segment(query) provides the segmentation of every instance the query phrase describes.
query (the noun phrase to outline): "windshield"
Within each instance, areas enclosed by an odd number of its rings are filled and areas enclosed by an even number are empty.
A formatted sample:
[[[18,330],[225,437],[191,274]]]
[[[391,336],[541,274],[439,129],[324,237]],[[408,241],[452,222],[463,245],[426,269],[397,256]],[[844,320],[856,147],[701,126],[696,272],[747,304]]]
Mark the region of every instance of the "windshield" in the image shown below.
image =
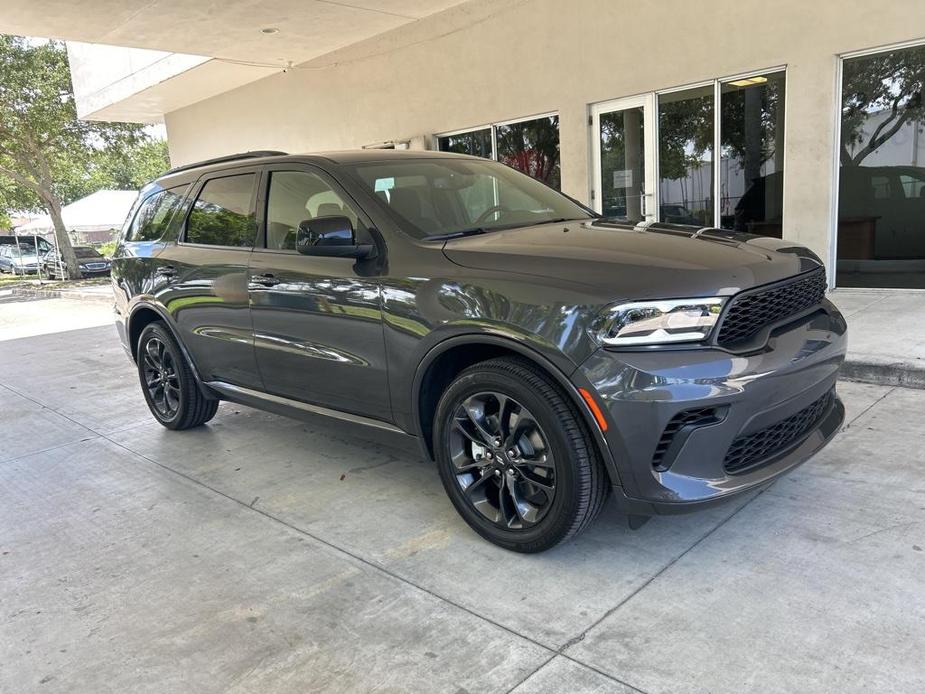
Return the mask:
[[[78,247],[73,249],[77,258],[99,258],[103,257],[94,249],[90,248],[82,248]]]
[[[11,246],[9,252],[11,257],[20,258],[18,257],[27,258],[35,257],[35,250],[33,246],[24,244],[20,244],[20,247]]]
[[[357,178],[386,203],[405,231],[418,238],[466,233],[476,229],[484,231],[558,221],[592,218],[593,214],[556,191],[528,176],[496,162],[467,159],[422,159],[361,164],[351,167]]]

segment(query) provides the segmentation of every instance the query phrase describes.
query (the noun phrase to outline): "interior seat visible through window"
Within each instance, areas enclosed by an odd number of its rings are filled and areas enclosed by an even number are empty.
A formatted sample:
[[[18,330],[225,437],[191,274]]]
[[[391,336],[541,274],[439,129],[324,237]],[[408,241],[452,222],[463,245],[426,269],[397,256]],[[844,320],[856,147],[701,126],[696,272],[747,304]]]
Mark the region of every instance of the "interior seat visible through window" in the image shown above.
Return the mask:
[[[369,234],[362,225],[356,212],[331,186],[327,181],[317,174],[303,171],[276,171],[270,173],[270,184],[266,215],[267,231],[266,247],[271,250],[295,250],[299,226],[304,222],[321,217],[344,216],[351,220],[359,240]]]

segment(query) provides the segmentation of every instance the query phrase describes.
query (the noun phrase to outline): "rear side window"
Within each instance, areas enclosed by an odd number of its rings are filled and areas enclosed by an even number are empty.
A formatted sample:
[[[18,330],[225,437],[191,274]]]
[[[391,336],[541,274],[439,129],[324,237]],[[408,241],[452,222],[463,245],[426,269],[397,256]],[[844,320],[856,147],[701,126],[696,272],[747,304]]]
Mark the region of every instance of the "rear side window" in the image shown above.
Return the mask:
[[[186,186],[180,186],[161,191],[146,198],[139,207],[125,238],[129,242],[156,241],[163,237],[175,213],[180,206]]]
[[[234,247],[253,247],[256,234],[256,226],[253,202],[256,174],[251,173],[217,178],[208,180],[201,190],[188,217],[185,239],[187,243]]]

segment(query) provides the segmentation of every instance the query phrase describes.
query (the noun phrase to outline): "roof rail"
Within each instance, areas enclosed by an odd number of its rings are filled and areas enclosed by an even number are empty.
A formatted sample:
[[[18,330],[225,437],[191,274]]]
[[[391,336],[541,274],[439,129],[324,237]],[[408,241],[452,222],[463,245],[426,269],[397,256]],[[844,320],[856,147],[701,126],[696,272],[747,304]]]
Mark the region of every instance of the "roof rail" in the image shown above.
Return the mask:
[[[229,162],[244,159],[260,158],[262,157],[287,155],[287,152],[275,150],[255,150],[213,158],[179,166],[170,169],[163,175],[167,175],[187,170],[215,164]]]

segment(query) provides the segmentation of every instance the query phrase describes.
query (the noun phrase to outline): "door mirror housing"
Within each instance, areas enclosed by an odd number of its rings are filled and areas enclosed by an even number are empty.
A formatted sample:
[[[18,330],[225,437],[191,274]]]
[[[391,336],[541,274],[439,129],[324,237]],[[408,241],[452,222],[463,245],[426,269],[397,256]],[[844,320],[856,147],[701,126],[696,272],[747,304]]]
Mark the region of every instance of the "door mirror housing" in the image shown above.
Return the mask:
[[[296,249],[300,254],[312,256],[327,257],[367,258],[372,255],[375,247],[370,244],[358,244],[352,222],[347,216],[325,216],[303,221],[299,224],[296,242]]]

